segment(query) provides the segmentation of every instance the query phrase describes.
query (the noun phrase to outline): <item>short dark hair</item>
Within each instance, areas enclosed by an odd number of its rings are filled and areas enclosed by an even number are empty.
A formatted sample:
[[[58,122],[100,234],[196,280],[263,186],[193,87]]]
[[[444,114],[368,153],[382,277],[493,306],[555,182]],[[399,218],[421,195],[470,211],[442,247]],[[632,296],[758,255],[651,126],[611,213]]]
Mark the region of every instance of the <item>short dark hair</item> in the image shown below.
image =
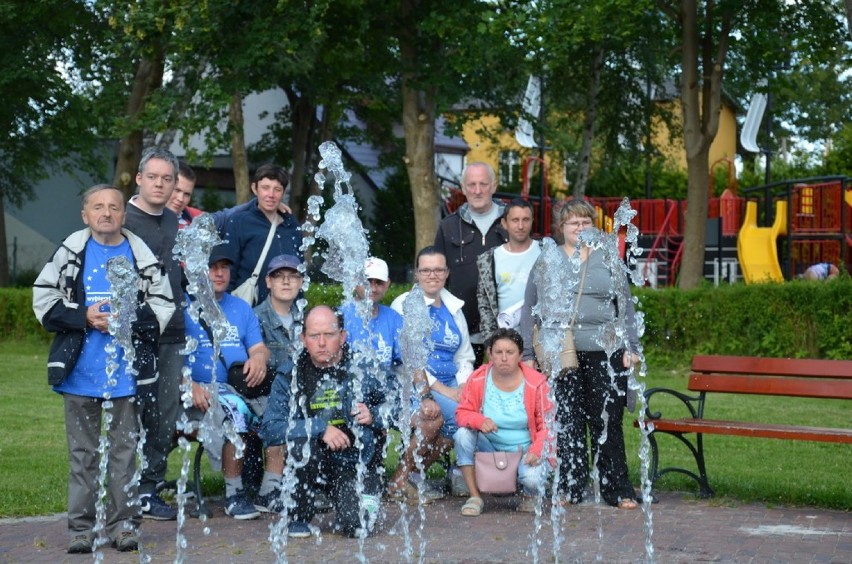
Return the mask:
[[[534,208],[531,202],[525,199],[518,197],[511,200],[505,207],[503,215],[501,219],[506,219],[509,213],[512,208],[520,208],[529,209],[532,215],[534,216]]]
[[[418,252],[416,257],[415,264],[415,268],[419,268],[419,261],[422,256],[429,255],[439,255],[443,256],[446,261],[446,256],[444,252],[432,245],[423,248]]]
[[[522,337],[515,329],[509,328],[499,328],[491,334],[486,343],[486,347],[489,351],[496,341],[503,339],[509,340],[517,345],[519,352],[523,352],[524,346]]]
[[[284,168],[278,165],[270,163],[266,163],[257,168],[252,178],[252,184],[256,184],[264,179],[269,179],[279,181],[285,190],[287,189],[289,182],[289,174]]]
[[[188,180],[192,182],[196,182],[196,175],[193,169],[186,163],[182,161],[179,161],[179,170],[178,174]]]

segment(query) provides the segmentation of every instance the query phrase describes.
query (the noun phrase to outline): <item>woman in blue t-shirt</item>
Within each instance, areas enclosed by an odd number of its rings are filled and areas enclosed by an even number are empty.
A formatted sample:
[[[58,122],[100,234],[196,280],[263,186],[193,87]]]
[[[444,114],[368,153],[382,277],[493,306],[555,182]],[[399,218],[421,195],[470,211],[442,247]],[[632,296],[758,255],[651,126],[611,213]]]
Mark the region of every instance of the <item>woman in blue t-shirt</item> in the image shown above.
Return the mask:
[[[466,321],[462,311],[463,302],[446,290],[445,286],[449,272],[444,253],[429,245],[418,253],[415,266],[417,283],[427,303],[431,320],[431,351],[426,365],[425,382],[415,382],[415,409],[410,424],[417,429],[407,451],[403,456],[389,486],[389,493],[393,496],[406,496],[413,501],[417,499],[415,491],[407,479],[415,465],[415,452],[423,458],[423,467],[427,468],[454,445],[452,438],[456,430],[455,414],[462,388],[473,369],[474,353],[471,345]],[[391,307],[403,315],[402,307],[408,292],[395,299]]]

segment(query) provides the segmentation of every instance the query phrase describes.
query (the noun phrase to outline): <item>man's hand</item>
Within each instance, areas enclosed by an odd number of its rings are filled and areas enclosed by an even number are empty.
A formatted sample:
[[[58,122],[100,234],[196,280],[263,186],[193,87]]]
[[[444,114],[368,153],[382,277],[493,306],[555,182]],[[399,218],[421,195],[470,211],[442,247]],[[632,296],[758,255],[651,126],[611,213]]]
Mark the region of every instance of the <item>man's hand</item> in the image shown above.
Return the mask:
[[[331,450],[336,451],[343,450],[351,446],[350,440],[346,433],[334,426],[328,425],[324,434],[322,440]]]
[[[491,418],[486,417],[481,426],[480,431],[484,433],[490,433],[498,430],[497,426]]]
[[[257,357],[251,357],[244,363],[243,372],[248,387],[254,387],[260,385],[266,377],[266,362]]]
[[[624,368],[629,369],[634,365],[639,363],[640,359],[638,355],[629,351],[625,351],[623,355],[623,364]]]
[[[100,308],[104,305],[109,303],[109,300],[102,300],[88,307],[86,311],[86,318],[87,326],[98,330],[104,333],[108,332],[109,317],[110,313],[100,311]]]
[[[373,417],[367,405],[363,403],[357,403],[353,412],[353,416],[355,420],[358,424],[367,426],[373,424]]]
[[[539,464],[541,460],[539,456],[529,451],[528,450],[524,457],[524,463],[529,466],[535,466]]]
[[[203,412],[205,412],[209,409],[211,404],[210,400],[211,396],[210,392],[202,385],[192,381],[192,400],[194,406]]]

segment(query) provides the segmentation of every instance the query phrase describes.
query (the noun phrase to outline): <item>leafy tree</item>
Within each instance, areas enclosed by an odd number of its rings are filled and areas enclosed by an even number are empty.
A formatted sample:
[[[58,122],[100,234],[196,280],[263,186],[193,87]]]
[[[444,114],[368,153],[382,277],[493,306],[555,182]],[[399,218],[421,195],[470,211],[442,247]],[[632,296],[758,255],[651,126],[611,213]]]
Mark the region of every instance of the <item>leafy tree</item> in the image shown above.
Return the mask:
[[[0,106],[0,208],[0,286],[9,285],[9,269],[5,222],[5,208],[6,204],[16,207],[34,197],[32,185],[49,176],[54,169],[74,174],[82,170],[94,173],[102,170],[98,159],[91,100],[82,92],[95,64],[95,54],[90,48],[100,23],[84,1],[39,0],[31,2],[0,2],[0,49],[4,55],[0,60],[0,94],[4,102]]]
[[[794,37],[808,36],[797,44],[799,56],[804,57],[838,41],[840,27],[836,5],[830,2],[811,2],[801,6],[780,1],[683,0],[679,3],[667,0],[659,0],[658,4],[669,19],[680,39],[680,94],[684,140],[688,170],[687,208],[685,219],[684,248],[679,287],[690,288],[697,286],[703,278],[705,224],[708,210],[709,148],[718,130],[722,88],[729,64],[739,66],[744,76],[759,77],[768,68],[779,68]]]

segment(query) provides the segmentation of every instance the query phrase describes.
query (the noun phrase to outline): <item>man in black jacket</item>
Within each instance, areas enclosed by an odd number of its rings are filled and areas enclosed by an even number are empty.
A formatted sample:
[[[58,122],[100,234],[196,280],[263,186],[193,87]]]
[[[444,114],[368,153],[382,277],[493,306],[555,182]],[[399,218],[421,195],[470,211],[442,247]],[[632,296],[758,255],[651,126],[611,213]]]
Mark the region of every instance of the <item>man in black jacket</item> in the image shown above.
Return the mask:
[[[180,411],[180,388],[183,359],[181,353],[185,340],[184,315],[180,300],[176,300],[177,308],[160,339],[158,357],[159,377],[139,382],[138,397],[138,408],[146,435],[143,451],[147,464],[140,481],[139,492],[143,517],[158,520],[175,520],[178,512],[157,496],[157,484],[165,480],[168,453],[173,449],[176,424]],[[131,198],[127,206],[126,227],[142,239],[158,259],[163,270],[168,279],[174,296],[182,296],[180,265],[174,257],[173,251],[178,230],[178,218],[166,205],[176,185],[179,170],[177,158],[168,150],[152,147],[143,152],[136,178],[138,193]]]
[[[491,166],[482,162],[472,162],[462,172],[462,189],[467,201],[455,212],[442,220],[437,231],[434,244],[446,257],[450,273],[446,288],[454,295],[464,301],[463,312],[467,322],[473,348],[476,356],[474,366],[482,365],[484,353],[484,338],[481,332],[477,293],[479,275],[476,261],[480,254],[507,241],[507,235],[500,223],[504,210],[502,205],[492,200],[497,187],[496,176]]]

